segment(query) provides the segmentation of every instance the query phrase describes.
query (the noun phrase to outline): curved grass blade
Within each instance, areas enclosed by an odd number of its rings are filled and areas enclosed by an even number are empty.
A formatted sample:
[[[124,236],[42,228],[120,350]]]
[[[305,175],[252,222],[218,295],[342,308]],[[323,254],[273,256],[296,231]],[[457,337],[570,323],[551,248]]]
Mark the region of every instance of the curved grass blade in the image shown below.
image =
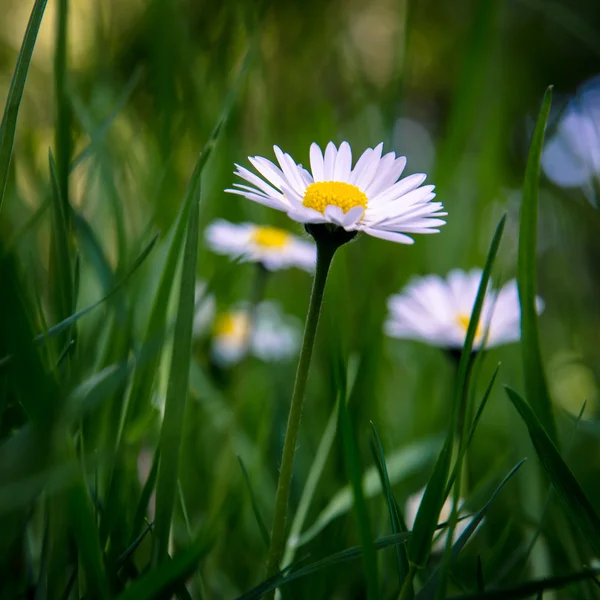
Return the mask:
[[[388,456],[387,465],[390,484],[394,485],[425,468],[439,450],[439,438],[427,438],[399,450]],[[296,548],[306,544],[322,531],[331,521],[346,513],[352,508],[353,502],[352,492],[349,485],[337,492],[326,507],[319,515],[314,523],[297,539]],[[383,491],[376,467],[370,467],[363,476],[362,485],[365,498],[372,498]]]
[[[561,456],[556,446],[531,407],[513,390],[506,387],[509,398],[527,426],[528,432],[537,454],[558,496],[571,519],[596,552],[600,554],[600,518],[575,477]]]
[[[20,104],[22,99],[28,71],[39,30],[46,6],[48,0],[36,0],[31,13],[9,90],[0,128],[0,212],[1,210],[7,183]]]
[[[360,459],[354,432],[344,397],[339,398],[340,406],[338,420],[338,427],[341,433],[341,438],[345,468],[353,490],[355,517],[358,527],[359,536],[363,550],[364,567],[366,580],[367,597],[372,600],[379,599],[379,585],[375,552],[372,543],[371,526],[368,512],[362,488]]]
[[[337,429],[339,403],[336,402],[316,452],[315,457],[311,465],[306,482],[293,519],[288,538],[282,564],[290,564],[294,557],[306,516],[332,446]]]
[[[240,467],[242,471],[249,494],[254,515],[267,551],[268,551],[270,543],[269,533],[260,513],[256,497],[252,488],[247,471],[240,456],[237,456]]]
[[[527,459],[522,459],[506,476],[494,492],[486,504],[473,517],[465,530],[458,539],[452,546],[451,561],[456,559],[468,541],[482,521],[488,509],[498,494],[506,484],[516,473]],[[435,597],[440,577],[441,567],[436,569],[423,587],[416,596],[416,600],[431,600]]]
[[[67,329],[83,316],[108,300],[121,288],[146,259],[154,247],[160,234],[156,234],[149,244],[148,244],[136,259],[130,269],[108,294],[99,300],[84,308],[48,329],[34,338],[35,343],[43,343],[49,338],[55,337]]]
[[[550,86],[545,93],[533,135],[528,158],[523,188],[523,198],[520,219],[517,277],[521,315],[522,353],[525,396],[536,414],[540,422],[554,443],[558,444],[557,430],[542,361],[539,338],[536,307],[536,252],[538,217],[538,194],[541,154],[544,141],[544,135],[552,100],[552,89]]]
[[[393,534],[403,533],[403,528],[397,505],[390,484],[383,447],[375,425],[371,422],[375,442],[374,447],[375,456],[379,466],[380,476],[382,480],[382,486],[385,490],[392,531]],[[396,546],[396,558],[399,582],[400,589],[405,579],[408,575],[409,569],[408,559],[405,546]],[[408,596],[412,598],[414,592],[410,591]]]
[[[166,559],[177,485],[183,425],[188,389],[190,365],[192,350],[192,336],[195,305],[195,291],[199,230],[199,204],[201,193],[201,182],[199,176],[189,193],[194,199],[189,218],[182,267],[177,316],[174,334],[172,358],[165,405],[165,410],[159,443],[160,449],[160,457],[156,493],[156,509],[153,563],[157,566]]]
[[[520,585],[512,587],[472,594],[448,597],[448,600],[516,600],[529,598],[535,594],[542,594],[546,591],[561,589],[571,584],[592,579],[600,575],[600,569],[587,569],[579,572],[563,576],[545,578],[526,582]]]
[[[168,598],[179,590],[189,576],[193,573],[199,562],[208,552],[212,544],[210,539],[202,534],[193,545],[170,560],[151,570],[137,579],[122,593],[118,596],[116,600],[152,600],[160,598]]]
[[[360,558],[363,552],[363,546],[357,546],[336,553],[307,565],[305,561],[300,561],[287,567],[271,578],[263,582],[248,592],[241,596],[236,600],[256,600],[277,588],[332,566]],[[406,543],[410,536],[409,532],[382,537],[372,541],[372,547],[376,552],[396,545]]]

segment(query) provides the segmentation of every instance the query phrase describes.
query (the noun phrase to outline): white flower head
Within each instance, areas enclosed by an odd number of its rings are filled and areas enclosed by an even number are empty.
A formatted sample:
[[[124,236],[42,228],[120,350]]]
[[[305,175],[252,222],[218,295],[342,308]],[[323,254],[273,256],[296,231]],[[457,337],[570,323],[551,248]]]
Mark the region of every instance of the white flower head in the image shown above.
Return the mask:
[[[384,326],[385,331],[390,337],[418,340],[437,346],[451,349],[462,348],[482,275],[482,269],[474,269],[468,272],[456,269],[451,271],[445,279],[436,275],[430,275],[413,279],[400,294],[391,295],[388,301],[389,314]],[[520,337],[520,308],[516,280],[510,280],[497,293],[488,286],[473,346],[475,350],[480,349],[485,337],[486,348],[518,341]],[[540,298],[536,298],[538,314],[543,308],[543,303]]]
[[[416,519],[417,513],[425,492],[425,487],[408,498],[405,505],[405,511],[404,515],[408,529],[412,530]],[[434,535],[434,542],[431,550],[435,553],[443,552],[448,537],[446,528],[441,534],[438,530]],[[454,544],[467,528],[473,519],[473,517],[466,517],[459,520],[456,524],[453,534],[452,543]],[[450,498],[446,498],[440,513],[438,525],[448,522],[451,516],[452,504]],[[462,510],[463,500],[459,498],[459,518],[465,516]],[[479,523],[478,528],[482,524]]]
[[[300,326],[295,318],[285,314],[275,302],[265,301],[256,306],[253,326],[248,307],[244,306],[218,315],[215,321],[213,329],[212,356],[216,362],[224,366],[231,365],[239,361],[248,353],[266,362],[275,362],[293,357],[297,352],[300,342]]]
[[[207,245],[215,252],[250,262],[261,262],[268,270],[273,271],[295,266],[310,272],[314,270],[316,261],[316,248],[314,243],[302,239],[285,230],[269,226],[260,226],[249,223],[234,224],[220,219],[208,226],[205,233]]]
[[[249,157],[250,161],[263,178],[238,165],[235,173],[252,186],[237,183],[227,191],[287,213],[290,218],[304,224],[332,224],[351,232],[362,231],[370,235],[395,242],[410,244],[414,241],[407,234],[434,233],[446,222],[438,218],[446,215],[441,202],[432,202],[434,185],[420,186],[426,178],[426,174],[416,174],[399,179],[406,165],[406,157],[397,157],[393,151],[382,156],[383,143],[366,150],[352,168],[351,146],[343,141],[338,149],[331,141],[327,146],[324,154],[315,142],[310,147],[310,172],[298,164],[278,147],[273,147],[279,166],[264,157]]]

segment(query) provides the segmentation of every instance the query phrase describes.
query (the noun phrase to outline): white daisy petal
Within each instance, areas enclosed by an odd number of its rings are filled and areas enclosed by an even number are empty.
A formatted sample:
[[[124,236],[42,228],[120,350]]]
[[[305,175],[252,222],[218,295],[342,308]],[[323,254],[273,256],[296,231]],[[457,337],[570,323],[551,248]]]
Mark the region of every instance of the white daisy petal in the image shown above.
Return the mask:
[[[344,213],[341,208],[337,206],[330,205],[325,208],[324,216],[330,221],[340,226],[343,226],[344,220]]]
[[[347,181],[350,175],[351,169],[352,157],[350,145],[345,140],[340,146],[336,157],[333,176],[333,180],[338,181]]]
[[[324,169],[323,176],[325,181],[333,181],[334,170],[337,153],[337,148],[333,142],[329,142],[326,148],[324,159]]]
[[[320,148],[316,143],[312,143],[310,149],[310,163],[313,177],[314,181],[324,181],[324,163],[323,156],[322,152]]]
[[[364,191],[369,186],[379,166],[383,145],[381,142],[375,148],[368,158],[364,168],[359,176],[356,177],[355,186]]]

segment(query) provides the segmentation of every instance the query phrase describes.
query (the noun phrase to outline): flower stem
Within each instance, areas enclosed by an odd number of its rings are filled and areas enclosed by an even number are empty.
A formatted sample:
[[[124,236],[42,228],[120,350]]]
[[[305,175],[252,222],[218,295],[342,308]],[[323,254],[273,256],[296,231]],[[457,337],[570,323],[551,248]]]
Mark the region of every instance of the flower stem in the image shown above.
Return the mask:
[[[316,332],[328,273],[333,257],[340,244],[317,240],[317,259],[316,268],[304,332],[304,336],[297,370],[288,419],[279,475],[267,567],[267,577],[274,576],[278,571],[285,544],[285,534],[286,516],[291,484],[294,458],[300,424],[302,408]]]

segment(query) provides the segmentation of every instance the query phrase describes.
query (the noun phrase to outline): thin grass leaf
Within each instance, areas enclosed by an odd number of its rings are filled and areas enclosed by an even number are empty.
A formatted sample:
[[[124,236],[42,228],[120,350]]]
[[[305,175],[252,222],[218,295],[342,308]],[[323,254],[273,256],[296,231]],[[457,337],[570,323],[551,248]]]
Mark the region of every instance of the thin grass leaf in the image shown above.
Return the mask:
[[[411,444],[404,448],[398,450],[388,456],[387,466],[390,484],[394,485],[426,468],[438,451],[440,444],[439,438],[428,438]],[[337,492],[326,507],[319,515],[316,520],[297,540],[296,548],[306,544],[322,531],[330,522],[349,511],[353,505],[352,491],[349,484]],[[363,476],[362,485],[365,498],[371,498],[382,492],[381,482],[376,467],[369,467]]]
[[[159,234],[156,235],[136,259],[129,270],[110,292],[102,298],[68,317],[34,338],[34,342],[39,343],[43,343],[49,338],[55,337],[67,329],[75,323],[82,317],[108,300],[120,289],[143,263],[146,259],[154,247],[158,239]]]
[[[313,497],[317,487],[335,438],[337,427],[339,404],[336,402],[333,409],[311,465],[292,523],[286,546],[286,549],[282,560],[282,564],[287,565],[293,560],[300,537],[301,532]]]
[[[486,504],[473,517],[464,531],[452,546],[451,561],[446,568],[448,569],[452,561],[456,560],[470,538],[474,533],[484,518],[487,511],[501,490],[516,473],[527,459],[522,459],[506,476],[494,492]],[[416,600],[431,600],[435,597],[438,587],[442,571],[444,564],[434,571],[423,587],[416,596]]]
[[[320,571],[326,568],[360,558],[363,553],[363,546],[358,546],[341,551],[307,565],[305,561],[299,561],[285,568],[277,574],[241,596],[236,600],[255,600],[282,586]],[[372,546],[375,551],[383,550],[396,545],[406,543],[410,536],[410,531],[400,534],[381,537],[372,542]]]
[[[0,127],[0,211],[1,211],[9,173],[18,115],[30,64],[38,33],[48,0],[36,0],[32,9],[11,82]]]
[[[509,398],[527,426],[528,432],[539,459],[567,513],[578,528],[583,536],[590,544],[596,552],[600,554],[600,518],[575,477],[561,456],[556,446],[531,407],[513,390],[506,387]]]
[[[545,130],[552,102],[552,90],[550,86],[545,93],[531,142],[523,187],[523,198],[520,219],[517,277],[521,315],[522,349],[523,371],[525,390],[525,396],[536,414],[540,422],[554,443],[558,445],[557,430],[542,361],[537,320],[536,301],[536,263],[538,212],[538,194],[541,156],[544,140]]]
[[[375,552],[372,543],[371,528],[369,516],[362,488],[360,460],[356,441],[344,398],[340,396],[339,401],[340,406],[339,413],[338,427],[341,433],[343,454],[347,475],[350,480],[353,492],[355,516],[358,528],[358,532],[362,547],[367,591],[367,597],[373,600],[379,599],[379,585]]]
[[[267,551],[268,551],[270,543],[270,539],[268,530],[260,513],[255,494],[252,488],[247,471],[240,456],[238,455],[238,461],[243,474],[250,498],[253,512],[260,532]]]
[[[116,560],[116,569],[120,568],[126,561],[135,551],[139,546],[148,533],[152,530],[153,524],[154,523],[148,522],[146,527],[131,544]]]
[[[380,474],[382,481],[382,485],[385,489],[388,508],[392,530],[392,534],[398,534],[403,532],[401,521],[398,512],[398,508],[390,484],[383,447],[375,425],[371,422],[375,442],[374,447],[375,456],[380,469]],[[396,559],[399,582],[399,586],[402,587],[404,581],[408,575],[409,569],[408,559],[406,551],[406,546],[396,546]],[[409,598],[412,598],[414,592],[409,592]]]
[[[183,426],[188,389],[190,364],[192,349],[192,336],[195,307],[195,291],[199,228],[199,204],[201,192],[200,177],[190,191],[190,195],[194,197],[187,229],[179,294],[179,303],[174,335],[172,357],[163,422],[160,438],[160,457],[156,493],[156,509],[154,546],[154,564],[158,565],[166,559],[178,476]]]
[[[592,580],[600,574],[600,569],[587,569],[579,572],[563,576],[552,577],[529,581],[513,587],[487,591],[482,593],[471,594],[449,597],[448,600],[516,600],[529,598],[535,594],[540,594],[546,591],[561,589],[571,584],[588,580]]]
[[[208,552],[212,544],[211,540],[206,535],[201,535],[189,548],[138,578],[123,592],[118,596],[116,600],[152,600],[162,598],[167,598],[176,593],[195,570],[199,562]]]
[[[150,472],[142,490],[140,497],[135,513],[133,523],[133,531],[134,533],[140,530],[145,520],[149,502],[155,487],[158,470],[160,451],[157,447],[153,460]]]

